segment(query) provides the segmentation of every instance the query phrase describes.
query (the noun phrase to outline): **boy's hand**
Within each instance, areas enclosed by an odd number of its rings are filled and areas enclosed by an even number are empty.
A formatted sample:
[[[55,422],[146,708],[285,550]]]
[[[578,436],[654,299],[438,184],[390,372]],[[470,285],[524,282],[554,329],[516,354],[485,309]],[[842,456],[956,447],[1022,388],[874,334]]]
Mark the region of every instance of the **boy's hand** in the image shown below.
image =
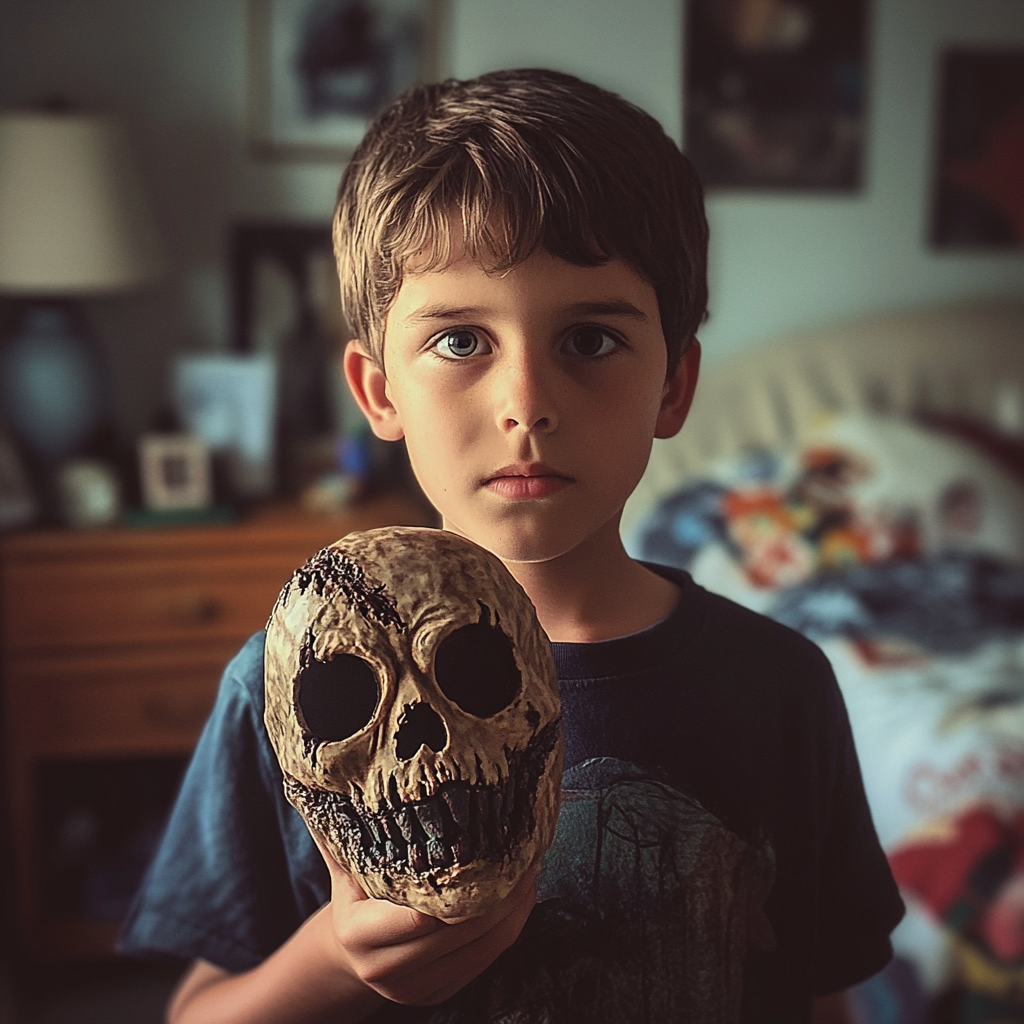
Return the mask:
[[[368,986],[393,1002],[411,1005],[430,1005],[443,1002],[478,975],[516,940],[536,901],[535,883],[541,864],[534,865],[506,898],[482,917],[454,922],[441,921],[406,907],[367,897],[356,882],[314,836],[330,872],[332,889],[331,910],[334,934],[352,973]]]

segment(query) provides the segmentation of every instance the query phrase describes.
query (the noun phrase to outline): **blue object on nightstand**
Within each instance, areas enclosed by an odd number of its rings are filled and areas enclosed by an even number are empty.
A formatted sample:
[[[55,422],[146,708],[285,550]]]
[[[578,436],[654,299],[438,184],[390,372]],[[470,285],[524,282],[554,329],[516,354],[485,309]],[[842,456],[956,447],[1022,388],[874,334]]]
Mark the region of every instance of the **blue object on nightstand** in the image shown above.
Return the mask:
[[[101,362],[90,341],[82,332],[70,307],[56,302],[25,304],[20,321],[0,349],[0,407],[7,422],[34,454],[51,465],[78,453],[100,425],[105,413],[105,380]]]

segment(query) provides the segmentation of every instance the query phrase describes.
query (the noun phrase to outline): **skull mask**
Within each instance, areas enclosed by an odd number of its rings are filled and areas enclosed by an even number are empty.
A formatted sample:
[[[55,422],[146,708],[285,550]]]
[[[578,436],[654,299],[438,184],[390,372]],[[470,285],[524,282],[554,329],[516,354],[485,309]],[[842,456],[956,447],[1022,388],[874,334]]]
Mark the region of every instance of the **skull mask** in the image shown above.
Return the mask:
[[[560,708],[551,648],[527,596],[497,558],[459,536],[440,530],[389,528],[352,534],[311,558],[284,587],[269,621],[265,650],[266,726],[284,775],[286,796],[337,861],[359,881],[366,893],[443,918],[476,917],[505,896],[552,841],[558,813],[562,756]]]

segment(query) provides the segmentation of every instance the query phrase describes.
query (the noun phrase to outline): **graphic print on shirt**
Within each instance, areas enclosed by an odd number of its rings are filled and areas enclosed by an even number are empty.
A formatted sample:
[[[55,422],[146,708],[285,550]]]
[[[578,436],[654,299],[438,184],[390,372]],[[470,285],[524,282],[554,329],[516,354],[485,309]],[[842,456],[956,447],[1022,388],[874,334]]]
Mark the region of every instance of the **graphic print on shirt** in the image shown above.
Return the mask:
[[[748,947],[773,948],[774,937],[763,907],[773,880],[774,861],[769,847],[758,849],[738,838],[696,802],[644,769],[616,759],[598,757],[567,770],[563,780],[563,800],[555,838],[537,883],[538,903],[518,941],[481,976],[428,1017],[431,1024],[634,1024],[641,1022],[731,1024],[739,1019]]]

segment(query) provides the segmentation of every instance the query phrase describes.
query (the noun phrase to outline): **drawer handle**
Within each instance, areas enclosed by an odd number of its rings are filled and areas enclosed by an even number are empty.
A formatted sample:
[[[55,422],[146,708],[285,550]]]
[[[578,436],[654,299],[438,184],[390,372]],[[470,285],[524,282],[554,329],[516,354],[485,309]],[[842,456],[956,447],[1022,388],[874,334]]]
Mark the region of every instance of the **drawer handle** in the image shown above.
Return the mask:
[[[145,715],[153,724],[163,728],[180,729],[186,728],[197,729],[203,725],[209,712],[209,701],[197,698],[185,700],[164,694],[147,696],[142,703],[142,709]]]
[[[171,617],[177,622],[191,625],[198,624],[208,624],[220,618],[224,611],[222,603],[212,596],[199,594],[184,596],[173,601],[170,606]]]

